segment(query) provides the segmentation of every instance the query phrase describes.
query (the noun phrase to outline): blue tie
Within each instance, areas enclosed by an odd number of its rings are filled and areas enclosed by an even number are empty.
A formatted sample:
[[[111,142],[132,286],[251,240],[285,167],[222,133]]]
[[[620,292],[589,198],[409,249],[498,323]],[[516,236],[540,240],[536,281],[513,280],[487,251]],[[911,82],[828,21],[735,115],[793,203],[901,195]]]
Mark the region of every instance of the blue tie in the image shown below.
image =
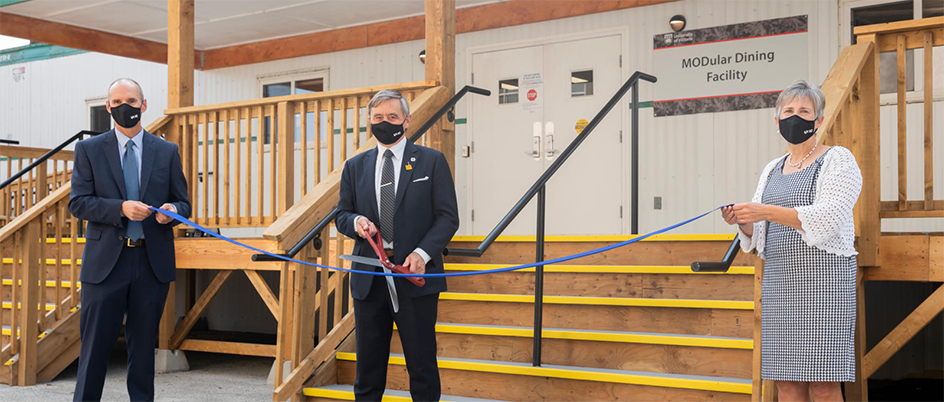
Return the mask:
[[[135,143],[130,140],[126,143],[123,164],[123,168],[124,178],[128,200],[136,201],[140,201],[139,192],[138,165],[136,155],[134,151]],[[143,236],[143,224],[139,221],[133,221],[129,219],[126,236],[133,241],[136,241]]]

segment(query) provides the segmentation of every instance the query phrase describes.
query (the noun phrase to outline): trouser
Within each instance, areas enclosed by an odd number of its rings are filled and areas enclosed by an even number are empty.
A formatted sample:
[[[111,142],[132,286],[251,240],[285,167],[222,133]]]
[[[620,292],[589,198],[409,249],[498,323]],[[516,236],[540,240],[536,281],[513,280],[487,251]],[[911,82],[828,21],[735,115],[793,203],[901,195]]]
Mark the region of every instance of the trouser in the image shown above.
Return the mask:
[[[169,283],[161,283],[155,276],[150,265],[145,247],[122,247],[117,263],[105,280],[98,284],[82,283],[80,323],[81,345],[74,401],[97,401],[101,399],[108,361],[114,345],[120,333],[123,317],[127,315],[125,323],[125,336],[128,352],[127,385],[130,401],[154,401],[154,352],[159,325],[169,287]]]
[[[356,374],[354,389],[356,401],[380,401],[385,389],[390,346],[394,321],[396,323],[403,350],[410,381],[410,391],[413,401],[438,401],[441,393],[441,386],[436,356],[437,352],[435,328],[439,293],[412,298],[399,291],[402,287],[398,286],[399,302],[399,311],[394,314],[385,279],[379,276],[374,276],[371,288],[365,300],[354,300],[357,351]]]

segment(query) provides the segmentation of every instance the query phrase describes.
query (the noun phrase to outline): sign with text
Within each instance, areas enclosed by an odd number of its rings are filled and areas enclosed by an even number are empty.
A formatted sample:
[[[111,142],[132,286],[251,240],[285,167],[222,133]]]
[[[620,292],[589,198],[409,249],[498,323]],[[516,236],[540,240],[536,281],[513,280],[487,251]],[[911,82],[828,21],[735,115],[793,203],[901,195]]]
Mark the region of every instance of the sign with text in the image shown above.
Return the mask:
[[[531,113],[535,113],[543,108],[543,81],[541,73],[534,73],[524,74],[519,91],[519,97],[524,97],[521,101],[522,109]]]
[[[658,72],[659,83],[654,86],[654,116],[667,116],[754,109],[773,107],[780,92],[797,79],[806,79],[808,75],[808,17],[805,15],[656,35],[654,35],[653,70]]]

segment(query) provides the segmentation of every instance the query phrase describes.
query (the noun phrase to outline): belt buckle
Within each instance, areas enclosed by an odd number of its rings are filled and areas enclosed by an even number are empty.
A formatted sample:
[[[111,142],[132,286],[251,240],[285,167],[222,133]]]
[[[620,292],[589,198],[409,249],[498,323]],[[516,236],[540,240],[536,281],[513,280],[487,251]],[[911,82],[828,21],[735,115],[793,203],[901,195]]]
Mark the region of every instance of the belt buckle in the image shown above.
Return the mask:
[[[137,247],[136,242],[132,242],[132,240],[126,236],[125,241],[127,247]]]

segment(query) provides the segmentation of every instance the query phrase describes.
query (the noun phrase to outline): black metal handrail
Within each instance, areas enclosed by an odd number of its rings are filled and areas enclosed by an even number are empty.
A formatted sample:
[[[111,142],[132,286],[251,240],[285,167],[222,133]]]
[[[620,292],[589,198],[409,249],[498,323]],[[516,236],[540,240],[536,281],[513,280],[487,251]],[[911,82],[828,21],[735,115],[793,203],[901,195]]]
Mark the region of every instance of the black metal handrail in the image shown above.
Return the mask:
[[[490,96],[491,92],[485,89],[466,85],[460,90],[408,139],[413,143],[424,134],[444,115],[449,112],[464,95],[469,92],[486,96]],[[292,258],[296,255],[310,242],[314,242],[315,249],[320,249],[322,245],[320,234],[334,219],[338,211],[337,206],[331,211],[317,224],[294,246],[287,252],[279,255],[290,258]],[[255,254],[251,257],[253,261],[280,261],[280,259],[264,254]]]
[[[497,225],[475,249],[453,248],[444,250],[444,255],[472,257],[480,257],[527,205],[533,197],[538,196],[536,238],[536,262],[544,262],[545,224],[545,207],[546,183],[569,157],[599,124],[631,87],[632,91],[632,106],[633,178],[632,196],[633,200],[632,223],[633,234],[637,234],[638,162],[638,83],[640,79],[653,83],[658,80],[655,76],[636,71],[613,96],[584,129],[568,146],[565,150],[545,171]],[[541,365],[541,348],[543,317],[543,264],[535,267],[534,327],[532,364],[537,367]]]
[[[92,136],[101,134],[101,132],[86,130],[82,130],[54,148],[47,152],[35,161],[0,184],[0,190],[1,190],[17,180],[25,174],[41,164],[46,162],[47,160],[70,144],[86,135],[90,135]]]
[[[690,265],[693,272],[727,272],[740,250],[740,244],[739,237],[736,235],[720,262],[694,262]]]

